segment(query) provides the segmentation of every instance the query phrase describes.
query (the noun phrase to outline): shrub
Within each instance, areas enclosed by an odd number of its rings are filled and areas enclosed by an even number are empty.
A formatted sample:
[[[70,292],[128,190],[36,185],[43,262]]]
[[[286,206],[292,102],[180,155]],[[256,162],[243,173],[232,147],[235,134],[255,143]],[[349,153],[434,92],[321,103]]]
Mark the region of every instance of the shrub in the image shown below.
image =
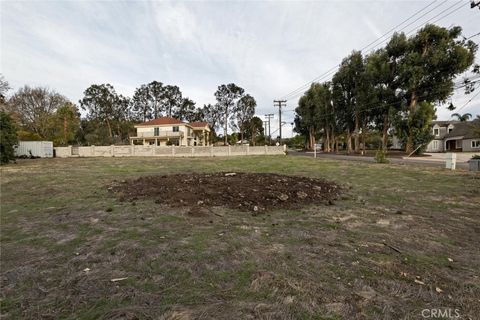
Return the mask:
[[[6,113],[0,110],[0,163],[3,164],[15,159],[14,147],[18,142],[15,125],[11,117]]]
[[[380,163],[389,163],[389,162],[386,158],[386,152],[383,150],[378,150],[376,153],[374,158],[375,162]]]

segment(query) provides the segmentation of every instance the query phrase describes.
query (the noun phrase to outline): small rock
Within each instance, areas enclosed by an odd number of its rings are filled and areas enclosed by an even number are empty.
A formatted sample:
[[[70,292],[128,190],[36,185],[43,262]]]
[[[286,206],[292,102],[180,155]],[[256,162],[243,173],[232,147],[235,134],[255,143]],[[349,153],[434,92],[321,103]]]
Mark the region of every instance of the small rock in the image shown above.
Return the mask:
[[[282,201],[284,201],[288,200],[289,196],[288,198],[288,195],[281,193],[283,194],[278,195],[277,198]]]
[[[89,268],[85,268],[83,271],[88,273],[91,269]]]
[[[301,199],[304,199],[308,197],[307,193],[303,192],[304,191],[300,191],[298,192],[297,193],[297,197]]]
[[[253,211],[257,212],[259,210],[258,207],[259,206],[254,206],[253,209]]]
[[[201,205],[204,204],[204,201],[199,200],[197,203],[197,205]]]
[[[442,293],[443,291],[441,288],[437,287],[435,289],[437,293]]]
[[[237,174],[233,172],[231,173],[225,173],[225,176],[228,176],[226,177],[230,176],[234,176]]]

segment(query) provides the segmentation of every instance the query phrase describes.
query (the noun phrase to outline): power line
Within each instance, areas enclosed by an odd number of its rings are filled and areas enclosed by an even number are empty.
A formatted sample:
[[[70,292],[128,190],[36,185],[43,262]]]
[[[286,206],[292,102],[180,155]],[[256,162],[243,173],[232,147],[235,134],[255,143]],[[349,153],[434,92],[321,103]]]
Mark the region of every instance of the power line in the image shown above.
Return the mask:
[[[394,27],[373,42],[372,42],[365,47],[367,47],[376,42],[387,35],[392,31],[399,27],[409,20],[417,15],[435,3],[438,0],[434,0],[433,2],[424,7],[419,11],[412,15],[408,18],[404,20],[399,24]],[[304,86],[319,80],[327,74],[336,69],[339,65],[336,65],[319,76],[315,78],[308,83],[303,85],[282,97],[282,99],[286,99],[287,97],[293,93],[294,93],[299,90],[303,90]],[[445,3],[447,1],[443,1],[442,3],[426,13],[427,14],[431,12],[437,8]],[[423,14],[422,17],[424,16]]]
[[[341,64],[337,65],[318,77],[298,88],[286,95],[282,97],[283,99],[290,100],[302,94],[304,90],[306,90],[310,84],[321,79],[326,78],[329,74],[333,74],[337,68]],[[442,14],[456,6],[458,7],[447,13],[443,16],[434,21],[434,23],[452,14],[462,8],[465,4],[463,0],[459,0],[452,5],[442,11],[421,24],[406,33],[408,35],[422,26],[436,18]],[[437,8],[445,3],[446,1],[443,2],[412,22],[398,30],[397,32],[403,30],[427,14],[433,11]],[[392,29],[394,29],[401,25],[425,9],[434,3],[432,3],[421,10]],[[373,47],[372,51],[377,47],[382,44],[388,41],[388,39],[385,39],[378,44]],[[386,35],[383,35],[373,43],[377,42],[380,39]],[[371,45],[367,45],[367,46],[361,49],[362,50]],[[387,32],[387,34],[391,32]],[[457,5],[460,4],[460,6]]]
[[[473,96],[472,97],[472,98],[466,102],[463,106],[458,109],[457,112],[458,112],[468,105],[471,101],[473,101],[474,98],[480,94],[480,91],[479,91]],[[480,86],[477,87],[480,88]]]

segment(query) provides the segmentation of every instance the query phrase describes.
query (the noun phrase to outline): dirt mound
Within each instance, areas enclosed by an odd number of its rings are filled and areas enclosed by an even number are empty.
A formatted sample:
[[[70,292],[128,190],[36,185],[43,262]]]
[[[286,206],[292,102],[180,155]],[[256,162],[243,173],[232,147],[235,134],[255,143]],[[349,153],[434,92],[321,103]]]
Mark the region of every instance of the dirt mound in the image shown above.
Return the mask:
[[[154,199],[156,203],[172,206],[221,206],[248,211],[261,211],[276,208],[296,208],[300,205],[317,203],[331,204],[336,200],[340,192],[340,187],[336,184],[321,180],[304,177],[262,173],[224,173],[200,174],[184,174],[153,176],[142,177],[134,180],[128,180],[120,182],[116,181],[108,189],[113,192],[123,201],[134,201],[138,199]]]

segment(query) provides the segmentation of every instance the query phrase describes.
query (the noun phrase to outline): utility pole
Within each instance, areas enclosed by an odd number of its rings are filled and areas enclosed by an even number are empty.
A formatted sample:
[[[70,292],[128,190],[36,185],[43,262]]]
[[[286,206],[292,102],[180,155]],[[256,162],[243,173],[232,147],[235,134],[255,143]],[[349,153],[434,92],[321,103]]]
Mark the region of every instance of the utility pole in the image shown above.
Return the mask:
[[[265,117],[269,120],[265,121],[268,122],[268,129],[269,141],[269,145],[271,145],[271,133],[270,126],[271,120],[274,116],[274,114],[266,114]]]
[[[274,106],[278,106],[279,110],[279,133],[280,141],[279,141],[281,144],[282,136],[282,120],[281,116],[282,110],[282,106],[286,106],[286,100],[274,100]]]

